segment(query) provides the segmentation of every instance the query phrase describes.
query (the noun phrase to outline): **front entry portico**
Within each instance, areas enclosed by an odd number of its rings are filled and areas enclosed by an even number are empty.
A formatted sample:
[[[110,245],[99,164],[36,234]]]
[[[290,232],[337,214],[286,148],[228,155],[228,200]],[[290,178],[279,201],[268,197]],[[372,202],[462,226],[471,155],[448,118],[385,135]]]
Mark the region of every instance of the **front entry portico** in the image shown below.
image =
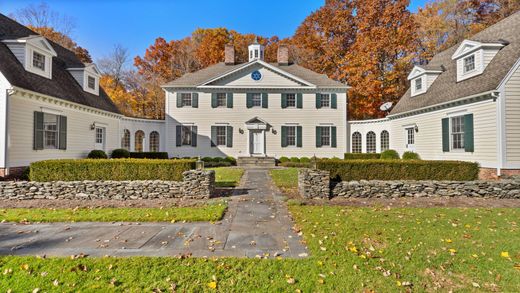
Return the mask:
[[[249,148],[248,153],[252,156],[266,156],[266,147],[265,149],[266,141],[266,132],[269,126],[269,124],[263,120],[257,117],[245,122],[247,129],[249,133],[248,138],[248,144]]]

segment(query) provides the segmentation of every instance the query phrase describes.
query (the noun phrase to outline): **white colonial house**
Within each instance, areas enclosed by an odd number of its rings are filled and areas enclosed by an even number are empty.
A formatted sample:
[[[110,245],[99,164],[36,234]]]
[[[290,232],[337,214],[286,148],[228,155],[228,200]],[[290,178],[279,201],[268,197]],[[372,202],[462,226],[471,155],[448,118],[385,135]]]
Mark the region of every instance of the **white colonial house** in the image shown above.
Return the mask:
[[[347,150],[347,85],[332,80],[323,75],[289,62],[288,48],[280,45],[277,64],[264,62],[264,47],[256,42],[249,46],[249,63],[235,63],[234,45],[226,45],[225,50],[225,62],[216,64],[205,69],[185,75],[163,86],[166,93],[166,148],[171,156],[185,157],[202,156],[265,157],[278,158],[282,156],[293,157],[342,157]]]
[[[411,86],[385,119],[361,121],[349,121],[349,127],[351,142],[349,147],[351,152],[378,152],[388,149],[395,149],[401,154],[405,151],[416,151],[423,159],[440,160],[462,160],[479,162],[483,170],[498,176],[519,173],[520,165],[520,13],[516,13],[455,46],[435,55],[427,66],[415,66],[408,77]]]

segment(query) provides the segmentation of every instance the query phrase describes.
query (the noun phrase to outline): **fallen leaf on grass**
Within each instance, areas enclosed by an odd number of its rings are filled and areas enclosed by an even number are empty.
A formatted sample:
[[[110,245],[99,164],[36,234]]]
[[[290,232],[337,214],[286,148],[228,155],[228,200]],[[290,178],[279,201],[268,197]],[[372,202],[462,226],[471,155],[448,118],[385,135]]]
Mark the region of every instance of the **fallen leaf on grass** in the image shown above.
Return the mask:
[[[210,282],[207,284],[209,288],[214,289],[218,288],[217,287],[217,282],[215,281],[211,281],[213,282]]]

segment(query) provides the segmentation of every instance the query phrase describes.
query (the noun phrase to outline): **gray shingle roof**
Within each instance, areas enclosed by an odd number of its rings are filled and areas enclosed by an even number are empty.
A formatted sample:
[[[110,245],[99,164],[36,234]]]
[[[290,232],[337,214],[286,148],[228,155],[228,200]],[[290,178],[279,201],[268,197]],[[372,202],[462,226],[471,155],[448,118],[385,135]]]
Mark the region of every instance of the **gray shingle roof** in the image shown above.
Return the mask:
[[[12,85],[32,91],[80,104],[119,114],[121,113],[101,87],[99,90],[99,96],[85,92],[83,89],[67,70],[67,68],[81,68],[86,66],[75,56],[73,52],[49,40],[49,42],[58,55],[53,58],[52,71],[52,79],[48,79],[39,75],[28,72],[5,44],[1,40],[16,39],[38,34],[4,15],[0,14],[0,71]]]
[[[163,87],[195,87],[214,78],[221,76],[245,65],[244,64],[226,65],[222,62],[221,62],[192,73],[188,73],[177,79],[167,83]],[[275,63],[270,63],[270,65],[317,86],[322,88],[333,87],[346,88],[347,86],[340,82],[330,79],[325,74],[320,74],[296,64],[282,65]]]
[[[426,93],[411,97],[409,88],[389,114],[393,115],[446,102],[489,91],[495,90],[506,75],[520,57],[520,12],[518,12],[473,36],[469,40],[487,43],[491,42],[496,43],[506,41],[510,43],[501,49],[487,66],[482,74],[459,82],[456,79],[456,62],[450,58],[458,48],[460,43],[446,50],[435,55],[427,66],[427,68],[439,68],[444,65],[445,70],[433,83],[429,88]]]

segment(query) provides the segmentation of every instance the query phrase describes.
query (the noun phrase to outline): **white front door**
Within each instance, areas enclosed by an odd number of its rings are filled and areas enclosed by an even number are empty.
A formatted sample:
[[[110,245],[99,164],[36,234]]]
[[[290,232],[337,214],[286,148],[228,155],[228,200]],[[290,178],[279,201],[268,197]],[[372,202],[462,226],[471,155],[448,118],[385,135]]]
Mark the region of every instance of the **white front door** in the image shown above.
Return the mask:
[[[256,155],[263,155],[265,154],[264,145],[264,131],[262,130],[251,130],[250,132],[250,136],[251,154]]]
[[[409,127],[405,129],[406,141],[406,149],[409,151],[415,152],[415,127]]]
[[[95,130],[95,149],[97,150],[101,150],[105,151],[105,136],[106,128],[104,127],[96,127]]]

